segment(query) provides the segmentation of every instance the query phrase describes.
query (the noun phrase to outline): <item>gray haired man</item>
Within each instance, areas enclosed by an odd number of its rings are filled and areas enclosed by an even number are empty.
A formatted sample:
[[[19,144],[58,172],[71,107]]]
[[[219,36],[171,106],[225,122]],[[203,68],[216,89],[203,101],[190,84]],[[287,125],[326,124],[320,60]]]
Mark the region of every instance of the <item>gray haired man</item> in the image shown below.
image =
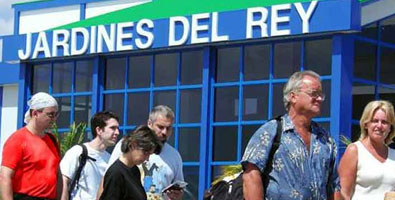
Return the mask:
[[[272,148],[274,139],[277,132],[277,124],[276,120],[270,120],[259,128],[252,137],[249,142],[245,151],[242,161],[244,171],[243,178],[243,189],[245,200],[279,199],[283,200],[300,199],[310,199],[314,200],[331,199],[338,199],[340,188],[339,180],[336,169],[336,159],[337,149],[336,144],[326,131],[311,119],[320,114],[321,109],[321,105],[325,98],[322,89],[321,81],[319,75],[312,71],[295,72],[290,78],[283,90],[284,94],[283,98],[285,107],[289,112],[281,117],[282,129],[280,143],[277,150],[272,158],[272,162],[268,161],[270,149]],[[267,167],[268,163],[272,163],[272,169],[262,182],[262,175]]]

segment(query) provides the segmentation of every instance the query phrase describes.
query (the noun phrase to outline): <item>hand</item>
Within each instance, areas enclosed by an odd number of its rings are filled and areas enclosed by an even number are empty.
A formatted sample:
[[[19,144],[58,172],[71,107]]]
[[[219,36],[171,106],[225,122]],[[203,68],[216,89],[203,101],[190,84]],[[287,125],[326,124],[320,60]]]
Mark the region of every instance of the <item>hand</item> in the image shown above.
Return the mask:
[[[166,196],[167,194],[168,199],[173,200],[181,200],[183,196],[184,191],[182,189],[180,190],[170,189],[166,191]]]

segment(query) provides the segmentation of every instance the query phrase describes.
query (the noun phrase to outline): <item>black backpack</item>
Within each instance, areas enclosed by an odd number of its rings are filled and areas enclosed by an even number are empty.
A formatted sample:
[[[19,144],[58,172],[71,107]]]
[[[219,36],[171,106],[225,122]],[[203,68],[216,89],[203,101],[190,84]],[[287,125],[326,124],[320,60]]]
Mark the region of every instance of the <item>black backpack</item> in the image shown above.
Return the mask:
[[[82,147],[82,152],[80,156],[79,157],[79,165],[74,174],[74,176],[70,184],[69,190],[68,191],[69,195],[69,199],[71,199],[71,195],[73,191],[74,188],[78,182],[81,175],[82,170],[84,167],[86,163],[87,159],[89,159],[95,161],[97,160],[93,158],[88,156],[88,153],[87,148],[84,144],[80,144],[78,145]]]
[[[205,192],[204,198],[202,199],[207,200],[240,200],[244,199],[243,192],[243,186],[242,173],[235,178],[235,179],[228,181],[223,180],[211,186],[209,190]]]
[[[244,200],[243,189],[243,181],[242,177],[243,173],[240,173],[235,179],[228,181],[223,180],[211,186],[208,191],[206,191],[203,200]],[[265,190],[269,182],[269,174],[272,170],[273,158],[275,153],[280,145],[282,132],[281,116],[277,116],[279,117],[274,118],[277,123],[277,128],[275,137],[269,155],[268,162],[264,171],[262,174],[262,182]]]

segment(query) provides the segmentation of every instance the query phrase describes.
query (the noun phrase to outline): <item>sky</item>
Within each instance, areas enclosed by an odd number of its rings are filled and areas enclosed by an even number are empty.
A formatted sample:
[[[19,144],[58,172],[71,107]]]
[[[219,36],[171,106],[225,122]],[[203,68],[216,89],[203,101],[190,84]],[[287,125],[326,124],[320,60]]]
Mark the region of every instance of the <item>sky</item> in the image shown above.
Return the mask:
[[[28,0],[0,0],[0,36],[5,35],[11,35],[13,32],[13,23],[14,11],[11,6],[14,3],[19,2],[23,2]]]

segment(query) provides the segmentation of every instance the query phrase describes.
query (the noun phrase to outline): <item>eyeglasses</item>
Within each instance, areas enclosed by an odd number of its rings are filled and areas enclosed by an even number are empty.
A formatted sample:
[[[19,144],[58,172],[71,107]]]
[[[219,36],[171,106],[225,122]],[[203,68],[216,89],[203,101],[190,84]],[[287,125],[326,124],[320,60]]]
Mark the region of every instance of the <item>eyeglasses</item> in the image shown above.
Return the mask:
[[[384,120],[383,120],[374,119],[370,120],[370,124],[371,123],[375,125],[379,124],[381,122],[382,125],[389,125],[390,123],[388,121]]]
[[[318,99],[319,97],[323,100],[321,101],[324,101],[326,96],[325,95],[322,91],[300,91],[298,92],[302,92],[306,94],[312,98],[314,99]]]
[[[52,119],[58,117],[59,116],[59,112],[49,112],[49,113],[38,110],[38,111],[43,113],[48,117]]]

